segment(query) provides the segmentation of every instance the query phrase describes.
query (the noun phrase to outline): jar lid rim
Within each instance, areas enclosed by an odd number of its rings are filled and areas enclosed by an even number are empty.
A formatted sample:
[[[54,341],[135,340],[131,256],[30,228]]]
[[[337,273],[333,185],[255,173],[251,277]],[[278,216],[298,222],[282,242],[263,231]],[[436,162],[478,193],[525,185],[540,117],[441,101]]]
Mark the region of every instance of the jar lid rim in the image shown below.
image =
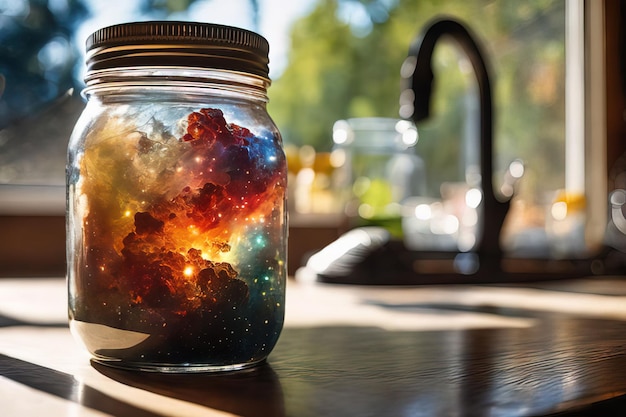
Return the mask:
[[[92,33],[86,40],[86,51],[100,46],[138,44],[159,42],[174,43],[199,43],[208,44],[217,43],[249,48],[269,52],[269,43],[261,34],[242,28],[210,23],[182,21],[142,21],[118,24],[101,28]]]
[[[195,65],[211,67],[215,64],[218,68],[228,69],[234,64],[236,70],[241,70],[266,77],[269,72],[269,43],[262,35],[246,29],[210,23],[181,21],[142,21],[118,24],[101,28],[91,34],[86,41],[87,63],[89,69],[134,65],[158,65],[162,57],[175,57],[180,59],[180,65],[185,66],[187,61]]]

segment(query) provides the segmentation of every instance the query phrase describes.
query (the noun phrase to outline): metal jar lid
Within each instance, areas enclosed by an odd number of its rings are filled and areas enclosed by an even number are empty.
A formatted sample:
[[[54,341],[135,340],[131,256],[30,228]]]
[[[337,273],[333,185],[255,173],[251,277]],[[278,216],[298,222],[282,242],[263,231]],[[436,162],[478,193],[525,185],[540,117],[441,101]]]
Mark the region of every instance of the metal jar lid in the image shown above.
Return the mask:
[[[269,73],[268,62],[269,44],[265,38],[254,32],[234,27],[206,23],[171,21],[146,21],[109,26],[98,30],[89,36],[86,42],[87,58],[87,72],[113,68],[153,66],[164,67],[184,67],[219,69],[243,72],[267,78]]]

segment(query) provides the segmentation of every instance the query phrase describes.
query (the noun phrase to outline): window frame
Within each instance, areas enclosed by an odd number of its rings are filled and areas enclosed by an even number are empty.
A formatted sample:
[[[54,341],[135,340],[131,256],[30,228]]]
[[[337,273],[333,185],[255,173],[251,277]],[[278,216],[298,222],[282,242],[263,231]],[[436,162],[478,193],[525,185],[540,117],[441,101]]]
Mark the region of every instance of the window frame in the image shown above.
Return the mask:
[[[582,62],[584,73],[584,134],[583,143],[575,142],[565,145],[572,147],[576,156],[568,159],[569,169],[576,170],[583,169],[584,190],[588,200],[587,208],[586,239],[596,245],[601,245],[607,222],[607,197],[611,187],[609,173],[616,160],[626,151],[626,123],[624,115],[624,89],[610,87],[624,84],[621,66],[621,51],[626,11],[626,1],[567,0],[569,7],[577,7],[585,17],[578,22],[584,26],[584,55]],[[65,274],[65,214],[60,202],[65,201],[63,187],[56,187],[56,197],[49,197],[49,206],[36,198],[41,195],[34,187],[34,193],[29,194],[26,188],[9,198],[5,195],[0,195],[0,228],[3,237],[0,241],[0,277],[37,276],[61,276]],[[579,167],[582,151],[584,165]],[[297,243],[290,241],[290,247]]]

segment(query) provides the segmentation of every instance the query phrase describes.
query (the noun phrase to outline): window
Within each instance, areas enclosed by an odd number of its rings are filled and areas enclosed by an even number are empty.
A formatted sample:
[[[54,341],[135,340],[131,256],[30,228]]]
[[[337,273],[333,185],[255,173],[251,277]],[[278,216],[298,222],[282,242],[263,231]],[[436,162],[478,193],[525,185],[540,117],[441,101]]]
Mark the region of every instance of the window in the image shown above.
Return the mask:
[[[586,256],[592,246],[601,243],[606,223],[607,188],[611,187],[608,171],[626,148],[618,138],[624,131],[622,86],[620,67],[619,42],[624,2],[585,2],[581,0],[538,0],[519,2],[504,0],[446,0],[435,2],[416,0],[309,0],[301,2],[274,0],[185,0],[174,2],[155,0],[121,0],[102,2],[95,0],[52,1],[0,0],[0,221],[15,225],[18,218],[42,219],[64,216],[64,154],[71,129],[83,106],[81,98],[84,38],[98,27],[126,21],[154,19],[205,20],[252,29],[266,36],[271,44],[270,67],[273,84],[269,91],[271,112],[281,130],[289,151],[310,144],[323,162],[332,148],[332,127],[336,120],[363,117],[399,117],[400,69],[414,35],[432,18],[445,14],[463,19],[482,42],[492,65],[495,117],[495,184],[499,184],[512,160],[524,160],[525,172],[517,187],[504,238],[505,249],[535,256],[538,248],[547,247],[553,256]],[[440,185],[464,183],[476,160],[472,138],[476,113],[471,70],[467,73],[463,57],[452,44],[438,46],[436,64],[437,79],[433,117],[418,127],[420,138],[416,150],[425,162],[428,180],[427,197],[442,198]],[[0,246],[0,264],[15,260],[18,244]],[[298,157],[292,157],[292,167],[298,167]],[[58,236],[58,247],[65,245],[63,237]],[[571,216],[582,209],[583,217]],[[569,239],[574,232],[580,239]]]

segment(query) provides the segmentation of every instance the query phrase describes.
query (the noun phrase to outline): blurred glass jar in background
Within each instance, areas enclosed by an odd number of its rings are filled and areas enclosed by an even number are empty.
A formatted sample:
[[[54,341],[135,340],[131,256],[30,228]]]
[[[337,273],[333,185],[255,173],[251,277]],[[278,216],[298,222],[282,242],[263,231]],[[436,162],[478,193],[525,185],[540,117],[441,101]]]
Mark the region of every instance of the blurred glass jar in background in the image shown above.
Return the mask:
[[[407,120],[388,118],[353,118],[334,122],[333,131],[334,153],[340,155],[345,162],[338,169],[334,177],[334,186],[339,200],[345,202],[345,212],[350,219],[353,226],[375,225],[384,227],[397,237],[402,237],[402,204],[410,197],[424,195],[426,187],[424,163],[415,152],[415,146],[418,141],[418,133],[414,124]]]

